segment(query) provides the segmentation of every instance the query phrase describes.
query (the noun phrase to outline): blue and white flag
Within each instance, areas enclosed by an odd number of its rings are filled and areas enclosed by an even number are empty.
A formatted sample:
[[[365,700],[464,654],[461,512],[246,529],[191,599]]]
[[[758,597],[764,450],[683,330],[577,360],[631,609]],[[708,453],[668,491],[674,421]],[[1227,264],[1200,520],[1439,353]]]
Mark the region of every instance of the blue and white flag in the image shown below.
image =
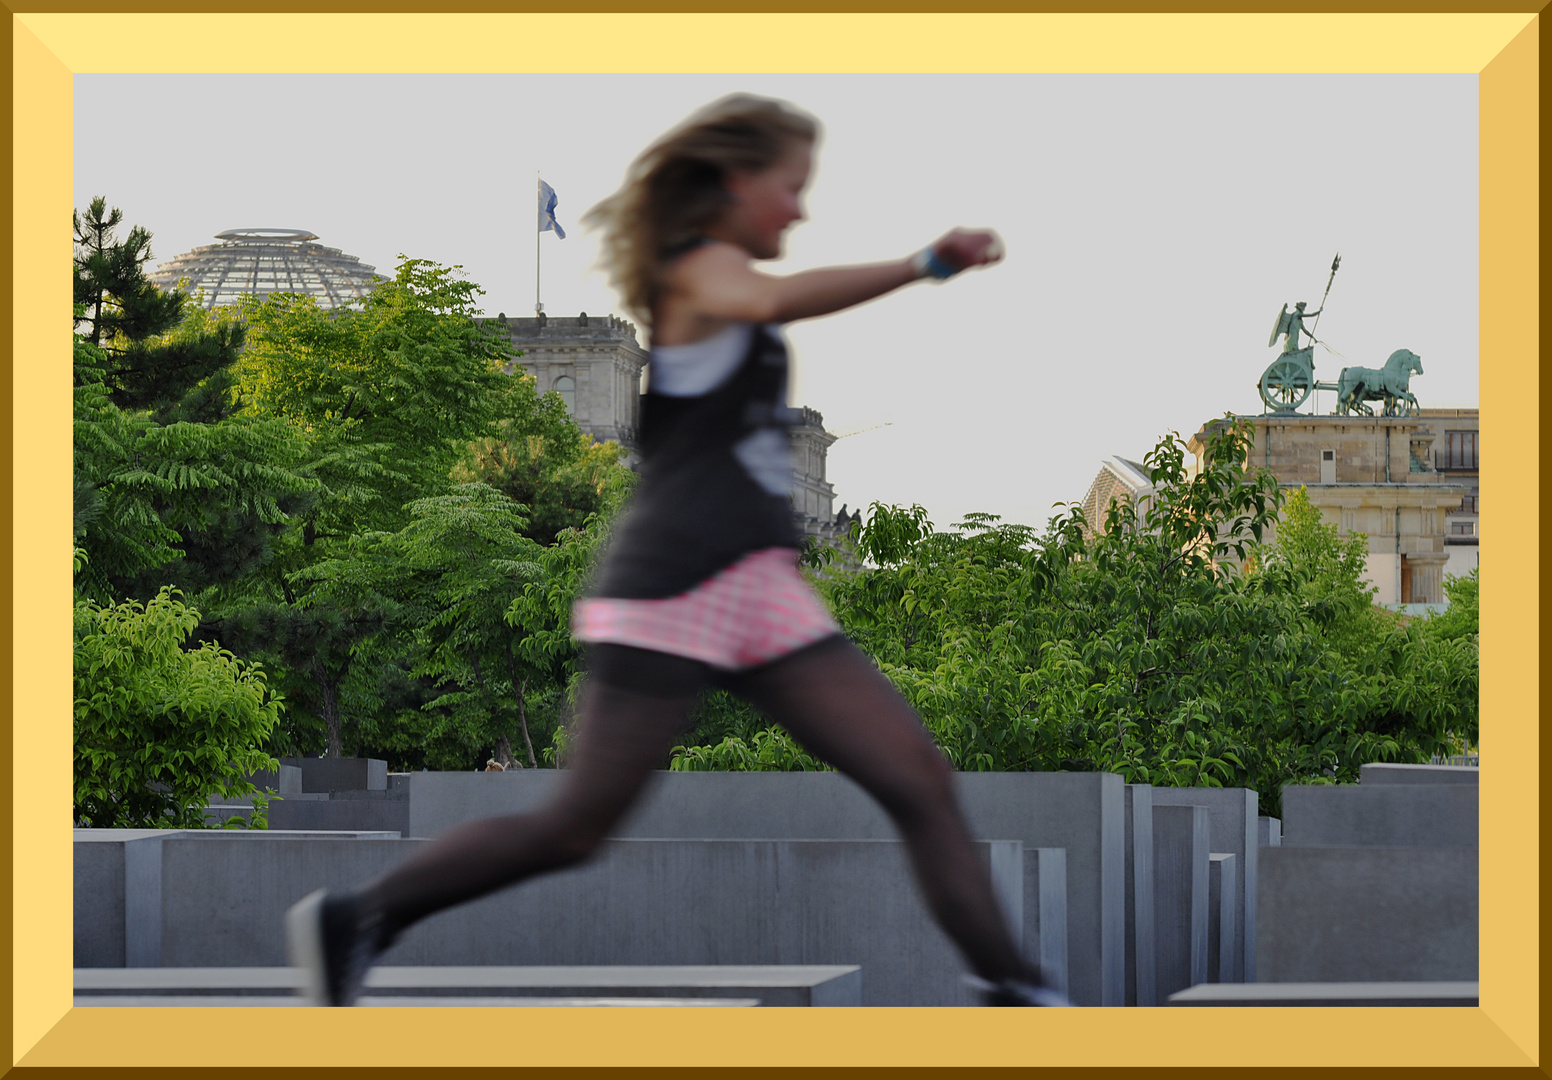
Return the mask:
[[[553,189],[544,181],[538,180],[538,232],[553,230],[561,240],[565,238],[565,233],[554,217],[554,209],[557,204],[557,197]]]

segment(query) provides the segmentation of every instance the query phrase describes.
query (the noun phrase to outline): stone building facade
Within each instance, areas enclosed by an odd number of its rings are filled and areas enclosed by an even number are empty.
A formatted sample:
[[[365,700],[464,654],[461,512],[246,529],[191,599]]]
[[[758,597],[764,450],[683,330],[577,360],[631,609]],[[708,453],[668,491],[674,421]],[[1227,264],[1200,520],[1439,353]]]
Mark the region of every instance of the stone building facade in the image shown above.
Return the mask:
[[[1133,506],[1139,518],[1146,514],[1155,489],[1149,480],[1145,466],[1132,460],[1117,456],[1105,460],[1084,498],[1081,505],[1087,527],[1085,531],[1090,537],[1102,531],[1111,501],[1118,499]]]
[[[650,356],[637,339],[635,325],[611,315],[566,317],[547,316],[508,318],[504,313],[491,320],[522,354],[516,363],[535,377],[540,392],[557,391],[583,432],[600,441],[616,441],[626,452],[626,463],[634,468],[640,460],[637,438],[643,375]],[[837,439],[824,429],[822,415],[809,407],[796,408],[800,420],[792,431],[793,503],[795,518],[802,533],[821,539],[831,539],[845,523],[834,512],[834,489],[826,477],[827,450]]]
[[[1452,415],[1404,417],[1317,415],[1267,415],[1242,417],[1253,424],[1256,436],[1250,464],[1267,467],[1284,487],[1305,487],[1312,502],[1343,537],[1355,531],[1367,535],[1369,550],[1367,581],[1377,588],[1376,601],[1382,604],[1435,604],[1444,602],[1443,579],[1446,572],[1463,573],[1475,565],[1475,545],[1471,549],[1470,566],[1453,556],[1447,537],[1473,488],[1460,481],[1461,471],[1437,468],[1434,452],[1445,421],[1453,421],[1461,410],[1448,410]],[[1209,432],[1224,422],[1217,420],[1189,439],[1188,446],[1200,464]]]
[[[805,534],[828,540],[833,538],[838,527],[844,525],[833,510],[835,490],[826,477],[828,449],[838,438],[824,428],[822,414],[812,408],[799,407],[796,411],[801,418],[791,432],[793,476],[793,504],[800,528]]]
[[[514,349],[522,352],[517,364],[535,377],[540,393],[556,391],[584,432],[599,441],[614,441],[627,451],[627,462],[633,466],[638,462],[637,433],[640,417],[641,379],[649,355],[636,340],[635,326],[612,315],[589,316],[585,312],[576,317],[547,316],[508,318],[502,313],[493,322],[505,332]]]
[[[1463,575],[1478,565],[1478,550],[1480,534],[1479,507],[1479,410],[1475,408],[1426,408],[1421,410],[1421,420],[1433,430],[1431,466],[1442,478],[1466,487],[1460,506],[1446,514],[1444,541],[1449,558],[1445,570],[1446,574]]]

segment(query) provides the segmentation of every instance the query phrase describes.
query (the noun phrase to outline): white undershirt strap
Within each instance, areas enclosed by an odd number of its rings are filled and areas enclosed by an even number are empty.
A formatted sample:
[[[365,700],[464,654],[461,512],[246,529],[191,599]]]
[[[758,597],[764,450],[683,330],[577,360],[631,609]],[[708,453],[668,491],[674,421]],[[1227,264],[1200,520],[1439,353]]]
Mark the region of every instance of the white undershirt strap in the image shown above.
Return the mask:
[[[720,385],[735,372],[746,353],[756,324],[745,322],[735,322],[710,337],[689,344],[654,347],[651,352],[649,377],[652,392],[672,397],[691,397],[705,394]]]

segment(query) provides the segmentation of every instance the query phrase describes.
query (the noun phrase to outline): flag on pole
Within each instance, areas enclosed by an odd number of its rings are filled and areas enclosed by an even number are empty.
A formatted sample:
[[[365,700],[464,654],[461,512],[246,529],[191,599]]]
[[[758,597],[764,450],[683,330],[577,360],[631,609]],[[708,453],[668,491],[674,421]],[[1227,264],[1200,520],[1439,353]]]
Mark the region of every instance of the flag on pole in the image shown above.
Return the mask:
[[[553,230],[559,239],[565,239],[565,232],[555,219],[554,210],[557,203],[557,197],[553,189],[541,179],[538,183],[538,232]]]

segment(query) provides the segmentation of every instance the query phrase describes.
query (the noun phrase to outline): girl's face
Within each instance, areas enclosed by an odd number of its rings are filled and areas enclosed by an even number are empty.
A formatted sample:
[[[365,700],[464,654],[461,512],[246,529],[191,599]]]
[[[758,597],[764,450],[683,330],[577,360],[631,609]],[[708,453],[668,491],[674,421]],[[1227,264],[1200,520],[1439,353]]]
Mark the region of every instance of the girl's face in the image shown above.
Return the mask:
[[[740,246],[756,259],[773,259],[780,256],[783,233],[791,224],[805,219],[801,198],[812,168],[812,143],[794,139],[776,163],[758,172],[732,172],[725,178],[725,187],[733,201],[717,220],[716,236]]]

